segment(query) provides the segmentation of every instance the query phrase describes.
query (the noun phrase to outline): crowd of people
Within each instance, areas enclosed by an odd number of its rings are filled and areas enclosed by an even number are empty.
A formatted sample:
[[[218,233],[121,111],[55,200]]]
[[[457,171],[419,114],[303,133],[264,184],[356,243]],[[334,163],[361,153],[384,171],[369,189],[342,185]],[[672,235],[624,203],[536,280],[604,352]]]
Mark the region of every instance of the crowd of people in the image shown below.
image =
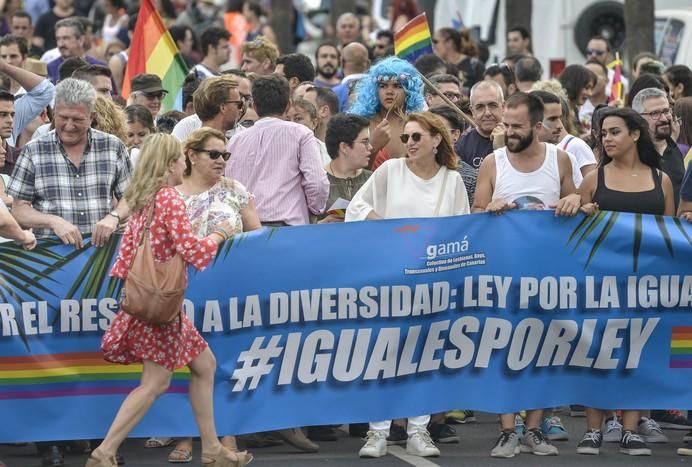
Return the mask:
[[[606,37],[591,38],[583,62],[570,64],[556,77],[549,77],[533,54],[531,36],[521,27],[507,31],[507,56],[499,63],[487,64],[487,50],[465,31],[441,27],[432,37],[433,52],[411,64],[393,56],[393,32],[421,12],[413,0],[392,1],[389,30],[373,30],[366,17],[345,12],[333,26],[334,40],[320,43],[313,56],[283,51],[259,1],[231,1],[225,11],[209,0],[188,3],[163,0],[159,5],[172,37],[190,70],[182,89],[182,108],[162,110],[163,97],[179,90],[164,88],[160,76],[143,73],[132,78],[128,99],[120,95],[137,18],[135,6],[124,0],[81,2],[56,0],[53,7],[33,1],[31,11],[20,10],[17,2],[6,2],[0,23],[0,165],[0,235],[31,250],[41,238],[56,238],[79,249],[87,242],[101,248],[119,228],[126,228],[112,275],[125,279],[140,235],[150,234],[156,259],[164,262],[178,253],[188,263],[201,270],[213,259],[218,245],[236,233],[262,228],[394,218],[467,215],[483,212],[499,214],[515,209],[553,209],[557,215],[570,216],[604,210],[678,216],[692,223],[692,70],[684,65],[664,66],[653,53],[641,52],[629,66],[622,96],[614,92],[613,51]],[[117,449],[157,397],[166,391],[174,369],[184,366],[191,368],[190,399],[200,430],[204,466],[246,465],[253,457],[238,447],[256,448],[286,442],[306,453],[320,450],[317,442],[337,439],[333,426],[284,429],[270,434],[217,437],[211,406],[215,360],[205,341],[187,318],[169,325],[150,325],[120,311],[102,340],[104,358],[115,363],[143,362],[142,383],[126,398],[104,440],[91,446],[84,441],[36,442],[41,462],[46,467],[62,467],[65,452],[91,452],[87,466],[113,466],[125,462]],[[602,442],[616,442],[625,455],[651,455],[647,444],[668,441],[661,428],[692,429],[679,410],[645,411],[571,407],[586,414],[586,431],[576,449],[579,454],[598,454]],[[473,422],[472,410],[456,409],[440,414],[413,414],[406,420],[351,424],[349,434],[365,438],[360,457],[382,457],[391,443],[405,443],[409,455],[440,456],[439,444],[460,442],[452,424]],[[499,415],[500,435],[490,452],[493,457],[512,457],[521,452],[557,456],[558,450],[550,441],[567,439],[567,431],[551,408]],[[153,437],[144,446],[154,448],[174,445],[168,462],[183,463],[193,460],[193,440]]]

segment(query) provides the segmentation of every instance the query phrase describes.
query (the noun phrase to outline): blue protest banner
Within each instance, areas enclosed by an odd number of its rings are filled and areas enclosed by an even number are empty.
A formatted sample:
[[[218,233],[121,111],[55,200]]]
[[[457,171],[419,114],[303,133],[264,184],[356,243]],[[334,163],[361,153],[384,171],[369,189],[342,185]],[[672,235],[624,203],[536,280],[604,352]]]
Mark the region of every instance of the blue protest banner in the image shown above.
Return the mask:
[[[672,218],[602,212],[593,217],[557,218],[546,212],[517,212],[498,217],[484,214],[436,219],[409,219],[263,230],[239,236],[222,247],[213,265],[202,273],[192,273],[184,309],[213,348],[218,364],[215,398],[216,418],[220,434],[237,434],[297,426],[377,420],[440,412],[457,406],[499,413],[576,403],[603,408],[656,408],[687,407],[692,399],[692,226]],[[116,313],[119,284],[105,275],[118,249],[116,240],[102,249],[86,248],[82,252],[49,242],[30,254],[7,244],[0,245],[0,414],[0,442],[102,437],[124,396],[137,384],[140,367],[106,364],[99,353],[100,337]],[[189,370],[176,371],[169,392],[160,399],[132,435],[182,436],[197,433],[186,397]]]

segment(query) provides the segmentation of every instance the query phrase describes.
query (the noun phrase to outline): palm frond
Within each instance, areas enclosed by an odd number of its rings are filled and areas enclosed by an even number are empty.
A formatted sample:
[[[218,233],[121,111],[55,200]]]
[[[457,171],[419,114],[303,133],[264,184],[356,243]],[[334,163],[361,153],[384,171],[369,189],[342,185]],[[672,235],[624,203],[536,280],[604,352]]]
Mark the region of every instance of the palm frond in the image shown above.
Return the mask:
[[[597,227],[601,223],[605,217],[607,213],[606,211],[599,211],[591,220],[587,228],[581,235],[579,239],[576,243],[572,251],[574,252],[579,246]]]
[[[600,233],[595,242],[591,250],[588,258],[584,268],[585,269],[587,268],[595,255],[597,250],[607,237],[608,234],[612,229],[616,222],[620,212],[611,212],[608,220],[605,226]]]
[[[94,258],[93,266],[90,272],[87,280],[81,298],[94,298],[98,296],[104,282],[108,277],[108,272],[118,248],[118,239],[111,237],[105,245],[97,249],[93,254]]]
[[[656,223],[662,235],[667,248],[669,253],[671,257],[674,257],[672,242],[670,235],[665,224],[665,217],[657,215],[655,217]]]
[[[586,227],[592,219],[592,217],[590,216],[584,215],[584,216],[580,222],[574,230],[568,239],[567,244],[568,244],[580,233],[582,229]]]
[[[641,247],[642,239],[642,225],[643,219],[642,214],[638,213],[635,216],[634,242],[633,247],[633,271],[637,273],[638,265],[638,261]]]
[[[690,245],[692,245],[692,239],[691,239],[682,223],[682,222],[679,218],[675,217],[674,219],[673,217],[673,221],[682,234],[687,240]]]

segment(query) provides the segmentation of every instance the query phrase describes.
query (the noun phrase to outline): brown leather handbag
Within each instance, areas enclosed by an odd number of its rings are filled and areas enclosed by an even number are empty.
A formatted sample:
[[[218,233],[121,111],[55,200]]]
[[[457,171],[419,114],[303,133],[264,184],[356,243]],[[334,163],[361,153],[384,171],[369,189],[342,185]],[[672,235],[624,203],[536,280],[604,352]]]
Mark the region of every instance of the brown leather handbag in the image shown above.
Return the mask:
[[[128,275],[125,281],[121,306],[123,310],[138,320],[157,325],[167,324],[178,318],[180,314],[186,288],[186,263],[178,252],[171,260],[164,263],[156,262],[150,244],[149,233],[154,212],[155,202],[155,196],[151,203],[145,225],[137,248],[130,263]]]

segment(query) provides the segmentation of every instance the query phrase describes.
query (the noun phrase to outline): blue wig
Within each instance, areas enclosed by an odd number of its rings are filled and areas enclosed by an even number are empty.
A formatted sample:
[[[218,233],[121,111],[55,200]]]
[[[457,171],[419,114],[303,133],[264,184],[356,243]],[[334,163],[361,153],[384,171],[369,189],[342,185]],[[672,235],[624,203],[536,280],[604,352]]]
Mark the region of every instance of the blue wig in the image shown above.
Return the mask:
[[[417,71],[410,63],[396,57],[389,57],[380,61],[371,67],[367,75],[358,82],[356,89],[356,99],[349,112],[368,118],[372,118],[378,113],[381,107],[378,91],[378,83],[383,80],[395,79],[399,81],[405,93],[404,113],[410,113],[420,111],[424,108],[423,83]]]

